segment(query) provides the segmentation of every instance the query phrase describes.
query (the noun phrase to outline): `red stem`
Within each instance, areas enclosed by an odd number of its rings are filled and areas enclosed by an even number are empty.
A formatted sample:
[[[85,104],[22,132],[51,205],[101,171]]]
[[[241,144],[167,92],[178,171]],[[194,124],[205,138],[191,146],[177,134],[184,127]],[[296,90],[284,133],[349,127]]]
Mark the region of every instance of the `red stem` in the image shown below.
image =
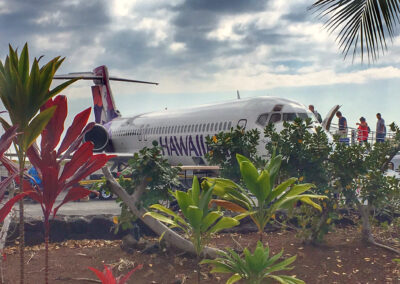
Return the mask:
[[[44,220],[45,224],[45,283],[48,284],[48,277],[49,271],[48,273],[49,263],[48,249],[49,241],[49,234],[50,228],[49,219],[46,215]]]

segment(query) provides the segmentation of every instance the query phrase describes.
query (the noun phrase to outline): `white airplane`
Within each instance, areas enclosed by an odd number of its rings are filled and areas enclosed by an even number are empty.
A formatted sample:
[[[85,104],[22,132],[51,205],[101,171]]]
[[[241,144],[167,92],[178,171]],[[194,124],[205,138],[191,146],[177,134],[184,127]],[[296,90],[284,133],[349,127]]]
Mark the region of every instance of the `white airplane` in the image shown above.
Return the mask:
[[[130,82],[153,84],[157,83],[109,77],[106,66],[99,66],[91,72],[83,73],[73,73],[55,76],[54,79],[62,79],[79,78],[93,80],[92,92],[94,104],[94,111],[96,126],[85,136],[85,140],[94,142],[96,152],[106,151],[129,156],[145,147],[151,147],[154,140],[162,147],[163,155],[173,165],[208,165],[204,156],[208,151],[204,138],[220,132],[227,132],[233,127],[239,126],[246,129],[258,129],[262,135],[264,127],[269,123],[274,123],[278,132],[283,128],[283,121],[293,121],[296,117],[312,119],[314,126],[320,125],[311,111],[304,105],[291,100],[275,97],[257,97],[192,107],[181,110],[168,110],[157,112],[145,113],[130,117],[122,117],[116,108],[110,87],[109,80],[114,80]],[[331,120],[339,107],[334,107],[322,124],[328,131]],[[266,139],[261,139],[257,151],[262,156],[266,155],[265,145]],[[327,135],[332,139],[330,132],[326,131]]]

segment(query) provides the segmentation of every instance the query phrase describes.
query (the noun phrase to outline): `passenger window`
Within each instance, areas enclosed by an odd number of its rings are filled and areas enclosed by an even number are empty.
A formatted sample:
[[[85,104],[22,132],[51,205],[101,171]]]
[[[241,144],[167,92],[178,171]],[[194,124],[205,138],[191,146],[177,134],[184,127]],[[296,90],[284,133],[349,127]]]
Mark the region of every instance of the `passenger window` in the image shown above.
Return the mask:
[[[227,122],[225,121],[223,126],[223,130],[226,130],[227,126]]]
[[[219,131],[221,131],[222,130],[223,122],[220,122],[219,127]]]
[[[187,129],[187,125],[185,125],[183,129],[183,133],[186,133]]]
[[[283,113],[283,121],[294,121],[295,117],[296,119],[296,114],[294,113]]]
[[[281,119],[281,114],[279,113],[273,113],[270,118],[269,121],[269,123],[275,123],[280,121]]]
[[[210,124],[208,122],[206,129],[207,133],[209,130]]]
[[[197,125],[196,123],[194,132],[197,132],[198,128],[198,123]]]
[[[232,122],[230,120],[228,123],[228,130],[230,130],[232,126]]]
[[[211,123],[210,127],[210,131],[213,131],[214,125],[214,123]]]
[[[203,124],[202,127],[202,132],[205,132],[206,126],[206,124]]]

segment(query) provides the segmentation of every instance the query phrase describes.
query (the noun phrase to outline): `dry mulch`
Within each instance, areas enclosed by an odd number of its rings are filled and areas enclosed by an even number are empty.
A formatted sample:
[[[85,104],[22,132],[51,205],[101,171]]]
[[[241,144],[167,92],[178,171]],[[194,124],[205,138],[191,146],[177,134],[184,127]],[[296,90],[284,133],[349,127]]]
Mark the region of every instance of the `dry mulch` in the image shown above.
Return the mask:
[[[378,247],[364,245],[359,239],[360,233],[356,227],[346,227],[326,235],[326,244],[316,247],[302,244],[292,231],[283,231],[265,234],[264,243],[268,242],[272,251],[277,254],[284,247],[284,256],[288,257],[296,254],[297,258],[294,269],[285,273],[295,275],[308,283],[400,283],[400,265],[395,264],[392,259],[399,256]],[[171,249],[155,251],[151,253],[143,253],[137,250],[130,254],[123,251],[120,247],[122,241],[88,240],[81,241],[68,241],[51,245],[50,254],[50,283],[95,283],[96,276],[87,268],[91,266],[101,270],[104,264],[111,265],[115,275],[122,275],[138,264],[143,264],[143,269],[134,273],[128,283],[175,283],[196,283],[197,276],[195,259]],[[43,283],[44,246],[27,247],[26,256],[26,283]],[[253,248],[259,236],[253,232],[248,234],[221,234],[212,239],[212,245],[221,248],[229,246],[238,249],[248,246]],[[17,283],[19,275],[19,260],[16,247],[9,247],[5,249],[3,269],[4,283]],[[203,283],[223,283],[227,279],[227,275],[213,275],[209,273],[210,268],[202,265],[201,274]],[[148,239],[150,243],[156,240]]]

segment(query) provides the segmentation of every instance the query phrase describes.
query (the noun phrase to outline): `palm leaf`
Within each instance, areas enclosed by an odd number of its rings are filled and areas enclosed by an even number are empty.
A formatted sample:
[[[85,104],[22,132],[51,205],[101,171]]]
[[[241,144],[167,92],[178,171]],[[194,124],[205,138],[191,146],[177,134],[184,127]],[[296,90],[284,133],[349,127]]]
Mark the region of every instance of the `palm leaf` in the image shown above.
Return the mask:
[[[387,48],[386,39],[388,36],[392,40],[395,35],[395,26],[399,23],[400,5],[399,0],[318,0],[310,7],[319,12],[319,17],[329,17],[325,24],[329,32],[338,31],[337,40],[345,59],[352,48],[353,50],[353,60],[359,51],[362,61],[366,52],[369,60],[375,61],[379,56],[381,52],[384,53]]]

